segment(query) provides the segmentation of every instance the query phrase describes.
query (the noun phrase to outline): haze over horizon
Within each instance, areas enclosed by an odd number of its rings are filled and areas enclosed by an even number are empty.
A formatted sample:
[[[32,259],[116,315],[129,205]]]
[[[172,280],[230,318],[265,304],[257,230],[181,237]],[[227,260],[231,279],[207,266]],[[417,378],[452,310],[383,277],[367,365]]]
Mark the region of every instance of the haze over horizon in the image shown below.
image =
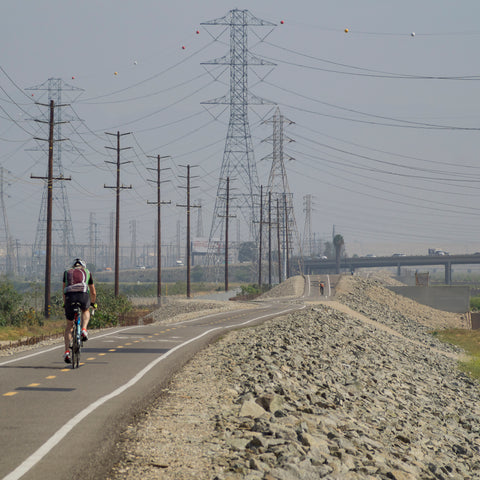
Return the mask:
[[[61,126],[64,175],[72,178],[66,186],[77,243],[89,243],[89,214],[94,211],[100,240],[109,243],[109,223],[115,200],[113,192],[103,187],[115,183],[114,152],[115,139],[104,132],[131,133],[122,137],[122,163],[122,183],[133,187],[121,193],[122,243],[131,244],[130,224],[135,219],[137,244],[154,244],[156,209],[146,203],[156,199],[152,156],[167,156],[161,198],[173,203],[163,207],[163,242],[175,242],[178,219],[184,230],[186,212],[175,205],[185,203],[185,165],[194,164],[192,202],[201,202],[204,237],[209,235],[229,118],[228,105],[201,105],[229,92],[229,66],[205,67],[202,63],[228,54],[229,46],[228,28],[200,24],[225,15],[233,8],[248,9],[254,16],[274,23],[276,27],[252,27],[248,33],[251,54],[274,63],[276,67],[250,67],[249,90],[272,104],[250,106],[249,121],[260,183],[267,184],[272,144],[263,140],[273,135],[270,120],[276,107],[293,123],[285,128],[285,161],[299,234],[303,234],[305,218],[303,196],[313,194],[312,232],[323,241],[330,241],[333,228],[344,237],[347,254],[426,254],[428,248],[440,248],[455,254],[480,251],[479,199],[480,163],[478,151],[480,125],[479,98],[480,74],[477,57],[480,40],[480,3],[471,0],[455,3],[444,0],[405,1],[396,4],[380,0],[324,2],[309,0],[299,3],[269,0],[260,3],[248,0],[234,6],[219,0],[165,3],[148,0],[120,4],[113,2],[43,0],[26,5],[22,2],[5,0],[0,4],[2,53],[0,64],[0,166],[4,168],[4,202],[11,236],[23,243],[34,243],[44,182],[30,177],[45,175],[47,161],[43,143],[33,137],[46,138],[45,126],[35,120],[46,119],[47,109],[35,102],[45,103],[49,92],[29,88],[45,84],[51,78],[61,78],[66,86],[62,119],[71,122]],[[241,240],[249,240],[243,223],[239,235]]]

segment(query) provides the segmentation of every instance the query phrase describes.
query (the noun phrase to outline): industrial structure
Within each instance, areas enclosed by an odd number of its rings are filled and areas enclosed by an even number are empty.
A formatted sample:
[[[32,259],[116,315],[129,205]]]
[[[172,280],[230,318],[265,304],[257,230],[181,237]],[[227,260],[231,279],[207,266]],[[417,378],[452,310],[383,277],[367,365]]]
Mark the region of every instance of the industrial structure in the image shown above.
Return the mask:
[[[299,244],[298,231],[295,218],[293,203],[293,195],[290,191],[285,164],[285,160],[295,160],[285,153],[284,146],[285,142],[293,142],[293,140],[286,136],[284,130],[285,125],[290,125],[295,123],[285,118],[280,112],[280,110],[277,106],[275,113],[271,119],[266,122],[272,124],[273,128],[273,132],[271,136],[264,140],[272,143],[272,153],[263,159],[271,159],[271,166],[267,188],[267,196],[263,199],[264,203],[263,211],[268,211],[269,207],[266,203],[269,198],[272,203],[270,210],[274,208],[276,219],[277,236],[280,240],[277,249],[277,262],[281,262],[282,266],[279,267],[279,283],[290,276],[290,264],[289,260],[293,251]],[[267,251],[264,247],[263,251]]]
[[[78,120],[74,118],[66,118],[63,111],[64,106],[64,96],[68,102],[72,102],[83,90],[77,87],[70,85],[58,78],[51,78],[42,84],[26,89],[43,93],[36,95],[37,103],[46,104],[53,101],[55,106],[55,121],[53,127],[54,140],[53,145],[53,178],[63,178],[64,171],[62,161],[62,154],[71,148],[62,144],[62,125],[69,121]],[[55,241],[52,246],[52,270],[61,271],[77,253],[80,257],[80,252],[75,252],[74,232],[65,182],[56,180],[52,185],[53,207],[52,230]],[[32,256],[32,270],[37,273],[43,272],[45,265],[46,235],[47,229],[47,207],[48,185],[46,181],[40,206],[40,208]],[[49,147],[47,142],[39,142],[39,146],[32,150],[44,152],[46,162]],[[48,119],[35,119],[46,126],[44,131],[48,132]],[[45,138],[49,137],[45,133]]]
[[[224,96],[201,103],[212,105],[222,104],[230,106],[230,116],[213,215],[208,244],[207,264],[216,265],[223,262],[225,250],[224,235],[226,204],[226,182],[229,177],[235,187],[235,194],[232,198],[230,212],[242,218],[247,227],[244,231],[250,234],[249,240],[257,240],[257,229],[255,223],[258,219],[258,211],[255,207],[259,192],[259,182],[251,137],[248,115],[248,107],[253,104],[260,105],[272,103],[253,95],[248,88],[248,72],[250,66],[274,66],[274,64],[252,54],[248,48],[248,32],[251,27],[275,27],[273,23],[256,18],[247,10],[234,9],[228,12],[224,17],[201,23],[205,26],[220,26],[229,27],[230,39],[230,50],[228,54],[220,58],[203,63],[203,65],[229,65],[230,75],[230,91]]]

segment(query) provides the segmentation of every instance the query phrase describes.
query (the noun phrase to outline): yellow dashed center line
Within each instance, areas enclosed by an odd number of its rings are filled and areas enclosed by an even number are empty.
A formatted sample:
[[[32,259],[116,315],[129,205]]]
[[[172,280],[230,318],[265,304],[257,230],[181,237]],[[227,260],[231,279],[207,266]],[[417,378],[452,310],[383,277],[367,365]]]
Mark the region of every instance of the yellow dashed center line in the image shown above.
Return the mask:
[[[110,349],[109,352],[114,352],[117,350],[115,349]]]
[[[132,343],[127,343],[124,345],[128,346],[133,344]]]
[[[125,348],[122,346],[117,346],[118,349]]]
[[[17,394],[19,392],[8,392],[4,394],[2,395],[4,396],[13,396]]]
[[[52,379],[56,378],[56,375],[53,375],[45,377],[47,379]]]
[[[88,360],[86,361],[90,361],[95,360],[95,357],[91,357],[86,359]]]
[[[69,372],[72,370],[69,368],[65,368],[60,371],[64,372]]]
[[[40,385],[39,383],[31,383],[33,384],[29,384],[28,387],[36,387]]]
[[[101,356],[105,356],[107,354],[105,353],[100,353],[97,355]]]

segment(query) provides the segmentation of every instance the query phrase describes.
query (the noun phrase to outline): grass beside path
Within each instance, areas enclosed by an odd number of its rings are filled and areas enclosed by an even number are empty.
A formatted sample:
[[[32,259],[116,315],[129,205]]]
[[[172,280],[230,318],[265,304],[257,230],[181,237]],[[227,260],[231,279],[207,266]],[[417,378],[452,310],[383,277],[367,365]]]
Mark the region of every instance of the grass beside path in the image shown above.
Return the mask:
[[[0,327],[0,341],[10,341],[14,342],[24,338],[45,336],[49,336],[63,333],[65,326],[65,320],[45,320],[43,325],[32,325],[8,326]]]
[[[466,361],[460,363],[460,368],[474,378],[480,380],[480,330],[449,329],[446,330],[434,332],[435,336],[444,342],[456,345],[464,349],[470,358]]]

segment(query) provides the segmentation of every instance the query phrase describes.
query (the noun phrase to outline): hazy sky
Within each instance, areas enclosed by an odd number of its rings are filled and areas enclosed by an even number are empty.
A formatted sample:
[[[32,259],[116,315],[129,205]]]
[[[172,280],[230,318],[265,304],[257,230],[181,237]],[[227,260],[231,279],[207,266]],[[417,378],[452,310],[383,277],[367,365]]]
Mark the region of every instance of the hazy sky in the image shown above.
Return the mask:
[[[276,27],[252,28],[249,34],[250,50],[278,65],[274,69],[254,67],[249,74],[250,91],[276,103],[285,117],[294,122],[285,132],[294,142],[286,143],[288,181],[295,200],[297,224],[301,234],[304,228],[303,195],[314,194],[313,231],[328,241],[333,225],[344,237],[348,254],[391,253],[401,248],[407,253],[426,253],[427,247],[441,247],[453,252],[480,251],[480,158],[479,68],[480,4],[477,0],[406,0],[399,2],[384,0],[287,1],[281,0],[230,2],[215,0],[173,2],[146,0],[135,1],[3,0],[0,4],[0,88],[0,165],[6,169],[5,201],[11,234],[23,242],[34,242],[44,182],[29,177],[45,175],[47,158],[33,137],[46,137],[43,125],[32,120],[46,118],[47,110],[34,102],[46,102],[45,91],[25,89],[43,84],[50,78],[60,78],[67,84],[84,90],[81,95],[65,91],[62,118],[73,120],[62,127],[64,174],[73,178],[67,187],[77,243],[87,243],[90,212],[95,212],[103,241],[107,241],[108,218],[114,207],[114,193],[103,185],[114,185],[115,173],[108,161],[114,161],[113,140],[105,132],[133,132],[122,138],[122,162],[122,182],[134,188],[122,192],[122,239],[129,245],[128,222],[137,220],[137,243],[152,242],[156,209],[146,202],[157,200],[152,171],[155,162],[148,155],[169,155],[162,197],[173,204],[164,208],[164,239],[175,238],[177,218],[184,222],[185,211],[174,204],[185,203],[184,170],[178,165],[195,164],[193,201],[202,200],[203,227],[208,237],[228,122],[228,111],[222,106],[204,108],[200,102],[224,95],[228,90],[228,69],[206,69],[201,63],[229,53],[229,35],[222,27],[204,27],[199,24],[225,15],[232,8],[247,9],[255,16],[276,23]],[[275,106],[252,107],[249,117],[260,182],[267,183],[270,164],[262,158],[271,153],[271,144],[261,141],[271,135],[271,124],[262,122],[272,116]]]

